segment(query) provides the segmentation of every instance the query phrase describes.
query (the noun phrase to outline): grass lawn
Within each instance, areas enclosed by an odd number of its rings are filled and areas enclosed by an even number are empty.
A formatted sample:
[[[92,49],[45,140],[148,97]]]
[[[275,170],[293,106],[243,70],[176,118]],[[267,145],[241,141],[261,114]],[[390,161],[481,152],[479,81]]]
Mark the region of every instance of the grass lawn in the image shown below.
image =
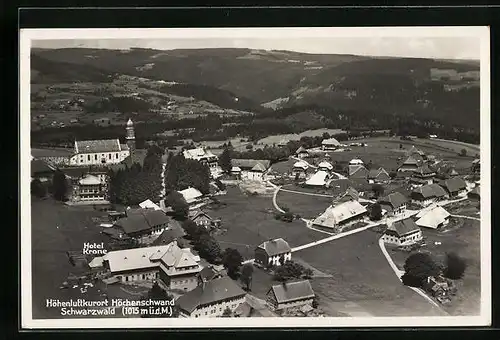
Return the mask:
[[[320,306],[329,314],[328,310],[355,316],[434,316],[444,314],[410,289],[402,285],[389,266],[378,245],[378,234],[368,230],[355,234],[314,247],[298,251],[292,255],[292,259],[299,257],[303,261],[319,270],[332,276],[328,278],[317,278],[312,280],[313,289],[320,297]]]
[[[66,299],[74,292],[58,289],[71,273],[78,273],[78,269],[70,264],[65,251],[81,251],[85,242],[107,242],[106,237],[100,233],[99,227],[92,221],[92,217],[99,217],[104,213],[95,211],[90,208],[81,208],[69,207],[50,199],[44,200],[32,199],[31,209],[32,219],[31,223],[32,243],[32,284],[33,318],[57,317],[58,310],[45,308],[45,299]],[[84,297],[90,299],[91,291]]]
[[[442,231],[424,229],[424,235],[427,239],[427,244],[423,250],[429,251],[440,261],[444,261],[447,252],[454,252],[465,259],[467,263],[467,267],[463,278],[456,281],[458,289],[458,293],[452,300],[452,304],[444,308],[452,315],[478,315],[480,312],[480,300],[481,296],[480,287],[480,222],[467,219],[461,219],[460,223],[461,227],[453,228],[452,222],[450,222],[450,227]],[[406,259],[411,253],[397,252],[393,252],[388,249],[391,256],[400,268],[402,268]],[[436,246],[435,242],[442,242]]]
[[[293,247],[301,245],[324,238],[324,234],[307,229],[303,221],[297,220],[290,223],[275,220],[275,210],[272,203],[272,197],[268,196],[246,196],[237,188],[229,186],[227,195],[218,197],[221,203],[226,203],[227,205],[215,210],[209,209],[203,209],[213,218],[222,218],[222,227],[227,232],[214,236],[220,243],[222,249],[229,248],[236,248],[246,260],[254,257],[254,249],[262,242],[269,239],[282,237]],[[293,212],[293,206],[289,207]]]
[[[480,212],[480,202],[475,200],[466,199],[466,200],[454,203],[446,206],[447,211],[451,214],[461,215],[475,217],[479,218],[478,212]]]
[[[326,197],[305,195],[294,193],[280,191],[277,195],[277,203],[280,208],[288,207],[292,213],[297,214],[304,218],[308,219],[316,217],[321,213],[324,212],[327,207],[331,205],[332,201],[332,198]]]

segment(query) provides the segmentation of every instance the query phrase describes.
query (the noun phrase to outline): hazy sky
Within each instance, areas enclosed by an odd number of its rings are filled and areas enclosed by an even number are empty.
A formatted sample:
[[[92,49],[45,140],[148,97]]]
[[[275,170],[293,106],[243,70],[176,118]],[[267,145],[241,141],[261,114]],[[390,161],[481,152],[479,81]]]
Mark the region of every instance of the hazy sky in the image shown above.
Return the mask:
[[[480,59],[480,43],[478,38],[472,37],[348,37],[290,38],[277,39],[273,38],[212,38],[208,37],[203,39],[197,38],[169,39],[98,39],[46,40],[32,40],[32,46],[40,48],[72,48],[79,47],[117,49],[127,49],[131,47],[138,47],[164,50],[175,49],[218,48],[240,48],[286,50],[309,53],[330,54],[349,54],[379,56],[413,57],[451,59]]]

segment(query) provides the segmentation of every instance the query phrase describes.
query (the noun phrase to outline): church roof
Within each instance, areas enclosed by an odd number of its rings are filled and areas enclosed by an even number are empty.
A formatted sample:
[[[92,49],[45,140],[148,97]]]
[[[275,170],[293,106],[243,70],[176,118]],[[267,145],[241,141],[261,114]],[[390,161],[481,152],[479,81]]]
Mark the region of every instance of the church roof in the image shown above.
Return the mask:
[[[120,143],[118,139],[114,139],[110,140],[99,140],[77,141],[75,143],[75,153],[88,153],[111,152],[118,152],[122,150]]]

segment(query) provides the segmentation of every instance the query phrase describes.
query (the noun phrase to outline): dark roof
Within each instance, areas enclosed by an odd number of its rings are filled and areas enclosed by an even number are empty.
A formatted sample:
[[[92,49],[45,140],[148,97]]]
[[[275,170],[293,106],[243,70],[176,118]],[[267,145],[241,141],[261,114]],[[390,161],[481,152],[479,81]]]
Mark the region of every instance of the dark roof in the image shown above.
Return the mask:
[[[33,159],[31,162],[31,176],[33,176],[38,173],[42,173],[52,172],[56,171],[52,168],[45,162],[43,160]]]
[[[467,186],[465,181],[461,178],[459,177],[455,177],[440,182],[440,185],[445,188],[448,192],[455,192],[461,190],[466,189]]]
[[[199,272],[199,276],[202,280],[207,281],[209,281],[216,277],[218,273],[212,266],[206,266]]]
[[[380,167],[382,168],[376,169],[371,169],[368,174],[368,178],[373,179],[375,179],[379,177],[384,175],[388,178],[390,178],[389,174],[387,172],[384,168]]]
[[[203,211],[199,210],[192,210],[190,211],[189,211],[188,215],[191,220],[194,221],[198,218],[204,216],[211,220],[213,219],[208,215],[208,214]]]
[[[413,170],[415,174],[421,175],[422,176],[434,174],[434,171],[430,169],[428,165],[426,164],[420,165],[417,169]]]
[[[111,140],[98,140],[80,141],[76,141],[77,153],[86,153],[109,152],[117,152],[122,150],[118,139],[113,139]]]
[[[227,277],[214,279],[203,284],[201,284],[193,290],[183,295],[176,301],[176,305],[182,310],[191,313],[198,307],[200,306],[213,304],[223,300],[240,297],[246,295],[246,292],[241,289],[231,278]]]
[[[264,250],[265,250],[268,255],[269,256],[273,256],[281,254],[290,252],[291,248],[287,242],[282,238],[278,238],[278,239],[271,240],[264,242],[257,247]]]
[[[269,168],[270,166],[270,160],[264,160],[244,159],[233,159],[232,158],[231,163],[233,167],[238,167],[244,170],[247,169],[252,169],[255,165],[260,163],[265,169]]]
[[[403,163],[403,165],[418,165],[419,162],[418,161],[414,156],[409,156]]]
[[[383,204],[384,203],[390,206],[394,209],[395,209],[401,206],[406,203],[407,203],[407,199],[404,195],[399,192],[394,192],[392,193],[379,199],[379,203]]]
[[[127,217],[117,220],[114,224],[124,229],[123,230],[127,233],[132,233],[150,229],[155,226],[168,223],[170,219],[163,211],[150,209],[128,209],[127,212]]]
[[[437,184],[428,184],[417,188],[412,191],[412,194],[419,194],[423,196],[424,198],[439,197],[437,198],[443,197],[447,194],[446,193],[442,187]]]
[[[393,223],[388,229],[389,230],[395,231],[398,236],[403,236],[412,232],[419,229],[418,225],[410,218],[406,218],[408,219],[401,220]]]
[[[363,166],[361,166],[355,170],[349,177],[351,178],[358,179],[366,179],[368,176],[368,170]]]
[[[469,195],[475,195],[480,196],[480,187],[478,186],[477,185],[474,189],[469,192]]]
[[[308,151],[302,146],[300,146],[296,151],[297,155],[299,153],[308,153]]]
[[[60,168],[61,172],[62,171],[68,176],[72,178],[80,178],[87,174],[103,174],[107,173],[107,169],[103,167],[95,167],[86,166],[82,167],[72,167]]]
[[[351,200],[359,200],[359,192],[355,189],[352,187],[348,187],[346,191],[341,195],[338,201],[341,202]]]
[[[305,280],[301,281],[291,282],[272,286],[271,290],[276,298],[278,303],[283,303],[297,300],[301,299],[314,298],[315,295],[310,283],[309,280]]]
[[[175,240],[179,241],[178,242],[178,244],[181,248],[185,244],[180,239],[187,234],[185,232],[182,228],[178,223],[171,223],[168,228],[165,229],[151,245],[152,246],[166,245],[169,244]]]

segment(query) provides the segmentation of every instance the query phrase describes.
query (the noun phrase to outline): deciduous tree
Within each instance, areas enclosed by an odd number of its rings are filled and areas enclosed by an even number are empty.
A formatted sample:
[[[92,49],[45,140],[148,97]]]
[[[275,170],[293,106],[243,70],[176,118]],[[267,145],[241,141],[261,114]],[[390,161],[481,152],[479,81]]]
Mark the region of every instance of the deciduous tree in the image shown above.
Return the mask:
[[[31,181],[31,194],[36,197],[41,198],[45,197],[47,194],[47,189],[39,179],[35,178],[35,179]]]
[[[377,221],[381,219],[382,217],[382,209],[380,204],[378,203],[374,203],[371,208],[370,213],[370,219],[374,221]]]
[[[455,253],[448,253],[446,259],[446,266],[443,273],[445,277],[453,280],[460,279],[463,277],[465,271],[467,266],[466,261]]]
[[[253,265],[250,263],[248,263],[242,266],[241,272],[240,279],[245,286],[246,286],[246,290],[249,291],[250,289],[251,284],[253,275],[254,269]]]
[[[58,169],[53,173],[52,188],[53,198],[59,201],[65,201],[67,200],[67,196],[68,188],[66,176],[60,169]]]
[[[438,276],[441,272],[441,267],[433,258],[429,253],[414,253],[407,258],[404,265],[405,274],[403,275],[402,280],[405,285],[420,287],[424,281],[429,277]]]
[[[167,196],[165,200],[165,206],[170,206],[174,212],[177,217],[181,218],[185,218],[187,215],[189,210],[189,206],[184,198],[181,193],[180,193],[176,191],[171,191]]]
[[[232,167],[231,160],[231,156],[230,151],[228,147],[225,147],[219,158],[219,164],[224,172],[229,173],[230,173]]]
[[[236,249],[230,248],[226,248],[222,254],[222,263],[226,269],[230,277],[235,280],[239,277],[240,273],[240,268],[243,262],[243,258],[240,253]]]

